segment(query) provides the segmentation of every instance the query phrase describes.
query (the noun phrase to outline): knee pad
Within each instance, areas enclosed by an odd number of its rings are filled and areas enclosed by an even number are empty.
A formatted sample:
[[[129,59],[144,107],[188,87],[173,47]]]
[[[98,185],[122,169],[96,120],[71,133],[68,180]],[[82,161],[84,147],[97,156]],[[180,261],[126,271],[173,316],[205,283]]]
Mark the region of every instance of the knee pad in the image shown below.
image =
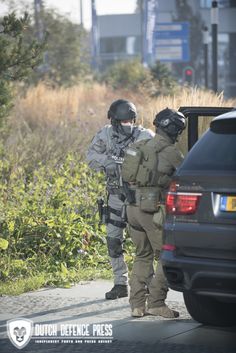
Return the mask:
[[[113,258],[117,258],[121,256],[123,253],[122,241],[118,238],[113,238],[108,236],[107,239],[108,252],[109,256]]]

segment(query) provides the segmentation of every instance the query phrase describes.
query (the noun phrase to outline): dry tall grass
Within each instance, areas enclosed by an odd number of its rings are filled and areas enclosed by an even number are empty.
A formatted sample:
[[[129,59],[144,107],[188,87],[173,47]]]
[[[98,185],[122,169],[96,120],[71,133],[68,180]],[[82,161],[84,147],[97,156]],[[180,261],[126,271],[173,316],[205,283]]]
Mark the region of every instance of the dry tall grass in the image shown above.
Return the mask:
[[[131,100],[136,104],[138,110],[139,116],[138,122],[149,128],[153,128],[152,123],[154,117],[157,112],[167,107],[178,109],[181,106],[236,106],[236,100],[225,100],[222,93],[217,95],[209,91],[205,91],[195,88],[190,89],[183,86],[175,96],[161,96],[157,98],[151,98],[144,94],[124,91],[113,91],[109,88],[95,83],[92,85],[81,85],[69,88],[63,88],[53,89],[42,84],[30,89],[24,94],[19,94],[15,103],[15,107],[9,120],[10,128],[10,132],[7,141],[5,141],[7,148],[15,155],[17,163],[22,163],[34,157],[37,161],[51,159],[54,155],[58,156],[63,155],[70,150],[75,150],[82,154],[85,151],[89,141],[96,131],[102,126],[107,123],[107,111],[111,102],[119,98],[123,98]],[[203,118],[200,122],[199,130],[200,134],[206,129],[209,123]],[[182,150],[186,151],[186,136],[180,146]]]
[[[210,91],[206,91],[195,88],[182,87],[175,96],[160,96],[157,98],[151,98],[145,95],[125,91],[113,91],[104,85],[95,84],[93,85],[82,85],[69,88],[63,88],[53,89],[42,84],[32,88],[27,91],[24,97],[19,96],[15,104],[15,109],[13,113],[14,120],[27,122],[32,127],[40,125],[50,125],[65,124],[66,122],[77,121],[84,123],[89,126],[89,131],[95,124],[95,127],[106,122],[106,116],[108,108],[111,102],[119,98],[124,98],[132,100],[137,106],[141,123],[151,126],[154,115],[163,108],[169,107],[177,109],[181,106],[235,106],[236,100],[224,100],[223,93],[215,94]]]

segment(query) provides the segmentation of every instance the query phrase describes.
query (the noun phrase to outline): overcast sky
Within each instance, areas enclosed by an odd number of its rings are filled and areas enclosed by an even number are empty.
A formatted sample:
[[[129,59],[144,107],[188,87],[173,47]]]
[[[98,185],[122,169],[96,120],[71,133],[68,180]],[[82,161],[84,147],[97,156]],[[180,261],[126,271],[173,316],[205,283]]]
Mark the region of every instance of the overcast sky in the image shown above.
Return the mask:
[[[136,5],[136,0],[96,0],[97,15],[110,14],[129,13],[133,13],[135,9]],[[52,7],[56,9],[61,13],[67,15],[72,21],[79,22],[80,20],[80,0],[44,0],[45,7]],[[83,21],[86,28],[89,28],[91,24],[91,0],[82,0],[83,6]],[[25,0],[25,3],[32,4],[34,3],[34,0]],[[0,10],[4,11],[3,10],[3,6],[0,6]],[[2,1],[0,0],[0,5]]]

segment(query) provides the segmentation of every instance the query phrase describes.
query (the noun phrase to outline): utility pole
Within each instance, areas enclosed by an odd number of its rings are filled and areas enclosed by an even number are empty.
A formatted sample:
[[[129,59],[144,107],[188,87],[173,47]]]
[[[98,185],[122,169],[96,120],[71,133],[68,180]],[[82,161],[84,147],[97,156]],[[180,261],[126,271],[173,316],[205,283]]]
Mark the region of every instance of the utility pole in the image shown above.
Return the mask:
[[[203,31],[203,35],[204,53],[204,74],[205,88],[208,88],[209,85],[208,80],[208,52],[209,38],[209,34],[208,27],[206,26],[204,26]]]
[[[43,20],[43,5],[42,0],[34,0],[35,19],[36,35],[39,42],[43,42],[44,38],[44,34],[45,30]],[[43,64],[38,68],[39,72],[44,73],[48,72],[49,70],[48,57],[48,53],[49,52],[45,51],[43,57]]]
[[[141,54],[142,62],[143,66],[147,66],[147,20],[148,22],[147,15],[147,1],[149,0],[141,0],[141,12],[140,16],[141,28]]]
[[[99,43],[98,28],[97,17],[95,0],[91,0],[92,21],[92,66],[94,70],[97,70],[98,68],[99,48]]]
[[[85,27],[83,25],[83,0],[80,0],[80,21],[81,27]]]
[[[211,13],[211,17],[212,37],[212,88],[214,92],[217,92],[218,88],[218,1],[212,1]]]
[[[40,0],[34,0],[34,4],[35,18],[35,23],[37,39],[41,42],[43,40],[44,34],[44,29],[42,17],[42,1]]]

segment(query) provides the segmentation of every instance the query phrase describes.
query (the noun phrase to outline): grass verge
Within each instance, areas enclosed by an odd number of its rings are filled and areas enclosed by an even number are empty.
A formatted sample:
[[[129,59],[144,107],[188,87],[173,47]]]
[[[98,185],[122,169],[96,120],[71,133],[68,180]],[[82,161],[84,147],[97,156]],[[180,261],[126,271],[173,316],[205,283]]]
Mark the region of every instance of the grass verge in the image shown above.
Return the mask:
[[[5,295],[14,296],[19,295],[26,292],[33,291],[37,290],[46,286],[54,287],[58,287],[69,288],[74,285],[79,283],[80,281],[102,279],[112,279],[112,273],[110,269],[101,269],[87,268],[80,271],[70,270],[66,276],[62,274],[45,273],[41,273],[36,275],[32,275],[28,277],[18,279],[10,280],[6,282],[0,281],[0,296]]]

